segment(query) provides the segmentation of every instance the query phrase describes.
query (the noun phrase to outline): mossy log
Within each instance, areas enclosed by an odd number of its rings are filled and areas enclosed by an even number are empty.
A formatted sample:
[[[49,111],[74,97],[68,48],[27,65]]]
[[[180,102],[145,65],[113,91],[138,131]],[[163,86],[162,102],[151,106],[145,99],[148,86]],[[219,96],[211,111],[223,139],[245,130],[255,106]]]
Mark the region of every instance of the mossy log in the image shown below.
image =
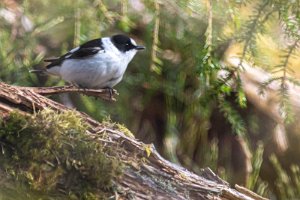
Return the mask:
[[[158,154],[153,145],[147,145],[127,135],[121,129],[117,129],[109,125],[100,123],[83,113],[74,111],[89,125],[85,135],[92,140],[104,144],[112,149],[116,149],[123,148],[120,154],[107,155],[110,156],[118,156],[118,160],[125,166],[121,177],[117,178],[113,181],[116,189],[111,194],[112,199],[226,199],[230,200],[247,199],[265,199],[252,192],[239,186],[232,187],[226,182],[213,173],[209,168],[203,169],[200,176],[193,173],[183,168],[164,159]],[[43,110],[47,108],[58,112],[62,112],[70,109],[37,93],[40,91],[56,91],[57,88],[35,89],[8,85],[4,83],[0,83],[0,115],[2,119],[8,116],[15,110],[25,116],[31,116],[39,110]],[[0,177],[6,176],[4,170],[0,168]],[[104,139],[98,136],[103,133],[107,134]],[[64,92],[65,87],[58,90]],[[50,94],[46,92],[40,92],[42,94]],[[0,187],[4,182],[0,180]],[[98,91],[92,91],[93,95]],[[83,92],[88,95],[88,91]],[[71,92],[66,89],[65,92]]]

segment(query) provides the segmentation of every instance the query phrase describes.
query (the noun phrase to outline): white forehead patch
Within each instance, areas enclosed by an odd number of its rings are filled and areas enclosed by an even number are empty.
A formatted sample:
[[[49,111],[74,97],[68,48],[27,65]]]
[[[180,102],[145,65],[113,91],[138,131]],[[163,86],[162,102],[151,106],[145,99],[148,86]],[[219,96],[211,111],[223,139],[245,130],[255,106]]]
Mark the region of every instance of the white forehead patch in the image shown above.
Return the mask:
[[[137,45],[135,41],[132,39],[130,39],[132,44],[136,46]]]

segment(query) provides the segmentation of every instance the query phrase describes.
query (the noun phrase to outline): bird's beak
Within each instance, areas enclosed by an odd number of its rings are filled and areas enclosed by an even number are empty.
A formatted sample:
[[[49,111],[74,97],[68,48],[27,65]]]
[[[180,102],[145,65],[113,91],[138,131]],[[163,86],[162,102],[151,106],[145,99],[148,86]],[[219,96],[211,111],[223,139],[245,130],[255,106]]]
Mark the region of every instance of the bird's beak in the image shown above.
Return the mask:
[[[136,46],[135,49],[138,50],[144,50],[146,48],[143,46]]]

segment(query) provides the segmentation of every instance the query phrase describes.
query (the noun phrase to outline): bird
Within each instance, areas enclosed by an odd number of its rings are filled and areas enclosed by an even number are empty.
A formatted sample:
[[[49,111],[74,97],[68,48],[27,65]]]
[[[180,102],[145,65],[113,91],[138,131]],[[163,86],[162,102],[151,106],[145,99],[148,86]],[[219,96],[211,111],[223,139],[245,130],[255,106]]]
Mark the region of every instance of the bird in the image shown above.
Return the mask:
[[[57,58],[52,58],[43,60],[49,64],[43,69],[32,70],[29,72],[38,73],[44,73],[61,77],[64,80],[78,87],[88,89],[111,89],[121,81],[129,63],[139,50],[145,49],[145,47],[137,44],[132,38],[122,34],[118,34],[110,37],[104,37],[91,40],[71,50],[65,54]]]

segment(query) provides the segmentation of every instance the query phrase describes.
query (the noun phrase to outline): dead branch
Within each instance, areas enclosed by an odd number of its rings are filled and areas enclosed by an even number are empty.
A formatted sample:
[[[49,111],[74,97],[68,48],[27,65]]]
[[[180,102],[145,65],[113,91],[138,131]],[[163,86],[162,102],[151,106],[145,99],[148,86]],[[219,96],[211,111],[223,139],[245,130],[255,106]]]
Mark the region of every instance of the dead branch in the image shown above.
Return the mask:
[[[248,195],[230,187],[228,183],[217,176],[209,169],[203,169],[201,177],[185,169],[162,158],[158,153],[153,146],[146,145],[133,138],[128,137],[119,131],[105,126],[83,113],[79,113],[88,123],[90,127],[86,134],[94,140],[98,140],[97,135],[101,134],[105,131],[109,138],[106,144],[111,146],[118,145],[122,147],[125,151],[122,155],[121,161],[127,166],[122,178],[116,180],[116,184],[123,192],[115,195],[115,199],[144,199],[218,199],[239,200],[246,199],[250,200],[255,199],[253,195]],[[17,109],[26,114],[30,114],[37,110],[41,110],[45,108],[50,108],[57,111],[61,111],[70,109],[63,105],[53,101],[35,92],[43,94],[55,93],[61,90],[53,89],[46,89],[45,93],[43,89],[36,89],[12,86],[0,82],[0,116],[4,116],[13,110]],[[151,155],[146,154],[145,147],[151,150]],[[62,91],[68,91],[65,87]],[[100,139],[99,142],[103,143],[104,141]],[[164,182],[168,187],[162,185]]]
[[[116,101],[116,100],[113,96],[114,94],[118,95],[117,91],[113,89],[112,92],[112,96],[110,96],[110,92],[109,89],[91,89],[79,88],[72,85],[68,86],[64,86],[46,87],[22,87],[25,89],[29,89],[33,91],[38,94],[45,96],[57,94],[66,93],[80,93],[88,96],[92,96],[97,98],[101,98],[105,100],[112,101]]]

